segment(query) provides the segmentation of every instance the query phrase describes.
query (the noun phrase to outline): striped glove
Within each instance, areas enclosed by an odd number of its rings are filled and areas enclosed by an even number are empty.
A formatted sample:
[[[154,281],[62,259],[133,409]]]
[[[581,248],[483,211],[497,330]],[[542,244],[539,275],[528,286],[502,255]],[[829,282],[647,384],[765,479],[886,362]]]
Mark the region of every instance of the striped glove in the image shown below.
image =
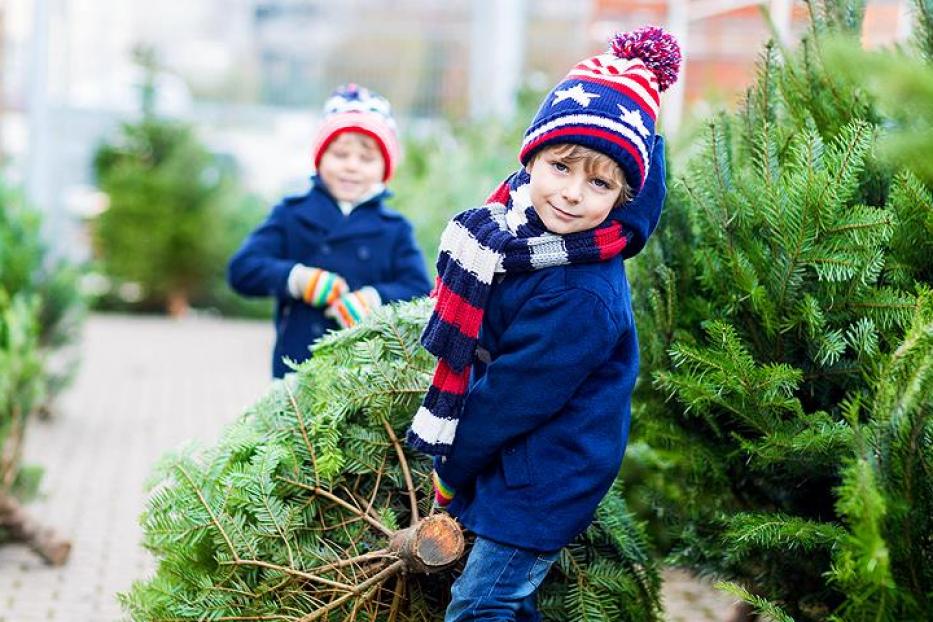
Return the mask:
[[[341,328],[348,328],[355,325],[381,305],[381,298],[378,292],[374,288],[367,286],[355,291],[344,294],[331,303],[324,315],[335,320]]]
[[[443,481],[435,470],[432,473],[432,478],[434,487],[435,501],[436,505],[442,508],[446,507],[451,503],[454,498],[456,493],[454,489]]]
[[[321,307],[328,306],[341,296],[350,290],[346,282],[340,275],[319,268],[309,267],[302,264],[296,264],[289,273],[288,282],[289,291],[294,298],[302,299],[308,304],[315,307]]]

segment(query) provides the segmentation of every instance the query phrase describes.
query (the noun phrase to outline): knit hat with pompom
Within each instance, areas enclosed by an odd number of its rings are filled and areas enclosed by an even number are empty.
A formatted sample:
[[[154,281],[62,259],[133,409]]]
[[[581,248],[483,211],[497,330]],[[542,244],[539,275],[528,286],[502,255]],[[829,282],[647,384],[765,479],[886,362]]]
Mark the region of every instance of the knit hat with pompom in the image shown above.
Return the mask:
[[[383,181],[387,181],[391,176],[400,157],[400,147],[396,131],[396,125],[391,113],[391,106],[386,99],[373,91],[353,83],[338,86],[325,103],[322,121],[314,141],[313,156],[316,169],[331,142],[344,132],[355,132],[367,135],[375,140],[385,164]]]
[[[536,153],[546,146],[561,143],[578,144],[606,154],[619,165],[635,195],[640,191],[647,176],[655,138],[655,128],[660,106],[659,94],[676,81],[681,62],[680,48],[673,36],[659,28],[647,26],[628,33],[619,33],[610,38],[610,49],[605,53],[580,61],[546,97],[525,134],[519,158],[523,165],[528,164]]]

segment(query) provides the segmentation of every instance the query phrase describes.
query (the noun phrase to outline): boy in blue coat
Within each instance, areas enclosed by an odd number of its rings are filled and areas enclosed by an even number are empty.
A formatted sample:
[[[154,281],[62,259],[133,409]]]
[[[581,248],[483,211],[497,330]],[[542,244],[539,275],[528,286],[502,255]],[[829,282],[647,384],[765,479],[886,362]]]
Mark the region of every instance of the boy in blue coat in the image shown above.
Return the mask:
[[[273,355],[273,377],[281,377],[288,371],[283,356],[300,363],[310,356],[309,346],[328,329],[351,326],[384,302],[405,300],[428,294],[431,286],[422,254],[415,243],[411,224],[401,215],[383,205],[389,194],[385,186],[399,158],[399,146],[389,104],[385,99],[361,87],[351,84],[338,88],[325,104],[323,121],[315,141],[314,162],[317,171],[308,194],[284,199],[249,237],[228,264],[228,281],[233,289],[246,296],[274,296],[277,301],[275,323],[277,337]]]
[[[545,99],[524,138],[519,158],[524,168],[507,179],[483,207],[456,215],[442,235],[436,307],[421,340],[439,359],[434,381],[408,432],[409,444],[435,455],[435,498],[477,536],[463,572],[454,584],[446,622],[538,620],[534,594],[562,548],[588,527],[597,506],[617,476],[628,437],[631,397],[638,371],[638,345],[623,260],[640,252],[657,223],[665,195],[663,139],[654,132],[660,102],[658,94],[675,80],[681,57],[675,39],[656,28],[647,28],[613,37],[610,52],[581,61]]]

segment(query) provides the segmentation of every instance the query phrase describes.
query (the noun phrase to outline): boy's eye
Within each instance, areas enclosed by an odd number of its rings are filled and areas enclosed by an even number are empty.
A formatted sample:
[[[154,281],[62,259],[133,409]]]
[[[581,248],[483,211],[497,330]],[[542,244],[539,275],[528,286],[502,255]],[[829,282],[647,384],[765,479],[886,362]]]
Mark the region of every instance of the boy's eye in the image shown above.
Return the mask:
[[[600,178],[593,178],[592,183],[601,189],[610,189],[610,183]]]
[[[569,170],[567,166],[563,163],[559,161],[553,161],[551,164],[553,168],[559,172],[565,172]]]

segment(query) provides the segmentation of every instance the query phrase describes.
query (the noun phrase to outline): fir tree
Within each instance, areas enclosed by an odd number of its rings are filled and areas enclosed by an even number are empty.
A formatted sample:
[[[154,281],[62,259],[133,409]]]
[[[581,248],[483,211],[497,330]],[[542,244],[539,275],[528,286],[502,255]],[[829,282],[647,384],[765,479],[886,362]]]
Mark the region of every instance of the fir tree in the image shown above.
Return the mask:
[[[35,297],[22,293],[11,298],[4,289],[0,288],[0,496],[8,496],[14,493],[20,469],[22,444],[28,419],[44,396],[41,356],[39,350],[39,328],[37,320]]]
[[[36,412],[49,406],[50,401],[67,383],[77,364],[76,356],[59,357],[63,363],[54,371],[50,369],[49,360],[54,350],[67,344],[74,338],[83,316],[83,305],[76,286],[77,272],[62,261],[53,261],[41,238],[39,214],[27,207],[21,195],[0,187],[0,541],[15,540],[26,542],[50,563],[59,564],[65,562],[71,546],[52,532],[43,528],[23,510],[21,503],[34,495],[41,477],[41,468],[22,465],[22,450],[29,423]]]
[[[847,594],[847,600],[838,612],[838,621],[900,620],[919,619],[930,614],[933,579],[933,296],[929,292],[923,295],[912,323],[902,342],[877,371],[876,390],[870,399],[856,399],[849,403],[849,418],[856,432],[856,450],[844,472],[838,494],[837,509],[849,525],[851,533],[841,538],[829,579]],[[863,423],[859,423],[860,408],[871,416]]]
[[[41,220],[38,212],[29,208],[22,194],[0,185],[0,287],[11,297],[21,294],[35,299],[35,312],[38,322],[38,345],[45,359],[54,351],[64,348],[75,341],[86,311],[84,301],[78,290],[79,270],[62,259],[55,259],[41,237]],[[48,408],[49,401],[67,386],[77,368],[77,355],[58,357],[61,362],[54,371],[43,365],[46,386],[43,391],[45,398],[36,408]]]
[[[194,128],[186,122],[158,116],[155,111],[157,66],[154,51],[144,48],[136,51],[136,60],[146,76],[141,90],[141,120],[123,124],[117,137],[97,148],[93,164],[99,186],[109,196],[109,206],[94,222],[93,237],[104,273],[119,282],[134,282],[142,287],[141,307],[164,308],[174,314],[185,314],[190,302],[217,302],[230,306],[230,293],[218,294],[226,261],[248,232],[252,221],[259,217],[255,204],[238,189],[231,164],[210,153],[198,138]],[[245,312],[251,307],[239,304]]]
[[[449,595],[452,573],[412,573],[392,544],[400,530],[431,513],[430,459],[410,452],[397,441],[410,422],[430,381],[434,360],[418,343],[432,305],[427,300],[382,309],[354,329],[330,334],[315,345],[314,356],[299,367],[296,375],[280,383],[227,430],[216,447],[167,456],[155,477],[153,492],[143,518],[144,544],[160,558],[154,578],[137,584],[120,599],[135,621],[220,619],[309,621],[317,619],[364,620],[441,620]],[[548,621],[657,621],[659,614],[659,578],[640,526],[627,510],[618,490],[613,490],[600,507],[595,523],[561,554],[542,591],[539,604]]]
[[[0,542],[11,540],[25,542],[47,561],[56,565],[64,563],[70,552],[70,544],[57,536],[53,531],[44,528],[24,511],[18,499],[32,493],[38,482],[21,464],[22,450],[28,421],[43,397],[47,386],[39,344],[40,332],[37,310],[38,299],[34,296],[21,291],[12,297],[0,286]]]
[[[721,115],[709,124],[705,149],[674,184],[659,233],[636,267],[636,302],[644,372],[636,397],[633,418],[640,441],[630,453],[641,481],[633,502],[666,522],[672,560],[741,584],[730,588],[761,614],[775,619],[922,620],[933,585],[925,568],[930,564],[921,542],[929,538],[930,451],[924,405],[895,431],[883,432],[887,405],[901,399],[910,383],[892,383],[884,372],[923,300],[930,259],[916,244],[916,220],[929,217],[930,192],[908,172],[898,173],[874,157],[874,144],[887,121],[869,94],[857,84],[841,80],[825,64],[823,49],[827,34],[853,30],[861,8],[837,4],[815,8],[815,26],[795,54],[767,47],[760,62],[758,78],[737,115]],[[888,446],[900,448],[892,460],[875,460]],[[913,359],[898,367],[906,377],[918,370]],[[879,541],[889,555],[879,567]],[[887,607],[875,609],[882,588]]]

